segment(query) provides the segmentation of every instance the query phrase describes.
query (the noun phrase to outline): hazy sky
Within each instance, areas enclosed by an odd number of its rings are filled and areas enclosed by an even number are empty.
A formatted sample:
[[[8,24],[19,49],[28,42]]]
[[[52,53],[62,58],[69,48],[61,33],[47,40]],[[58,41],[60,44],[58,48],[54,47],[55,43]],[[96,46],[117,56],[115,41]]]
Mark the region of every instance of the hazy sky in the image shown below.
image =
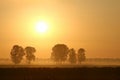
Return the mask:
[[[24,47],[28,46],[32,46],[36,48],[37,49],[36,56],[41,58],[45,58],[50,57],[51,49],[54,45],[58,43],[62,43],[66,44],[69,48],[75,48],[75,50],[77,50],[82,47],[86,49],[86,57],[90,58],[91,57],[99,58],[98,57],[102,58],[107,57],[120,58],[120,0],[0,0],[0,58],[9,58],[10,56],[10,51],[13,45],[17,44]],[[38,21],[42,21],[41,20],[46,22],[48,25],[48,32],[44,33],[45,34],[36,33],[35,29],[35,25]]]

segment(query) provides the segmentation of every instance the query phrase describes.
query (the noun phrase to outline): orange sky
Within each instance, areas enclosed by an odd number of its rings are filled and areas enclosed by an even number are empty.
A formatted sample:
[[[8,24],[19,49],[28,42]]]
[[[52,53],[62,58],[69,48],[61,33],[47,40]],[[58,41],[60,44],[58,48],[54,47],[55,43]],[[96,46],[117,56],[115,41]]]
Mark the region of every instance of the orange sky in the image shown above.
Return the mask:
[[[9,58],[10,56],[9,54],[11,49],[14,44],[16,44],[20,45],[24,47],[28,46],[32,46],[36,48],[37,49],[36,56],[42,58],[46,58],[50,57],[51,49],[54,45],[58,43],[62,43],[66,44],[70,48],[74,47],[77,51],[81,47],[86,49],[86,57],[101,57],[99,58],[108,57],[120,58],[120,1],[118,0],[67,0],[1,0],[0,3],[0,58]],[[41,20],[42,20],[48,23],[49,27],[48,32],[45,32],[47,33],[41,35],[36,33],[34,29],[35,27],[35,23]]]

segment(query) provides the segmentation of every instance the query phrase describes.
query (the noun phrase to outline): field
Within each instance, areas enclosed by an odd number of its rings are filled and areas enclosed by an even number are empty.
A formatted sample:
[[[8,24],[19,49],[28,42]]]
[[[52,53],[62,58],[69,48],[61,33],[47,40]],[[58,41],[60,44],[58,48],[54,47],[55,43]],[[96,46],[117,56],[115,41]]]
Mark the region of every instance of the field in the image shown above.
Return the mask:
[[[0,80],[120,80],[120,66],[119,59],[96,59],[92,60],[90,59],[83,63],[78,65],[79,64],[70,64],[67,62],[61,65],[56,64],[48,60],[42,60],[40,61],[38,60],[29,65],[24,62],[18,65],[15,65],[7,59],[6,61],[5,60],[1,61],[0,68]],[[6,63],[3,64],[2,62],[6,62]]]
[[[120,80],[120,67],[113,68],[111,67],[104,67],[100,68],[94,67],[90,68],[89,66],[89,68],[85,67],[73,68],[45,68],[39,67],[41,68],[22,68],[18,67],[20,68],[0,68],[0,79],[3,80],[10,80],[8,79],[13,80]]]

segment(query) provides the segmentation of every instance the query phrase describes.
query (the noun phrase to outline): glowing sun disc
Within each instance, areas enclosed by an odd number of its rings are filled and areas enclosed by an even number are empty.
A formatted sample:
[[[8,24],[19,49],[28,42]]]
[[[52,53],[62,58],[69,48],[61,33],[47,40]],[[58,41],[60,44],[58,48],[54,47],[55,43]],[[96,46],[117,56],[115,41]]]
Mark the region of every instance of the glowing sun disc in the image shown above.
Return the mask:
[[[43,33],[47,31],[48,27],[47,23],[46,23],[42,21],[37,23],[36,24],[36,31],[40,33]]]

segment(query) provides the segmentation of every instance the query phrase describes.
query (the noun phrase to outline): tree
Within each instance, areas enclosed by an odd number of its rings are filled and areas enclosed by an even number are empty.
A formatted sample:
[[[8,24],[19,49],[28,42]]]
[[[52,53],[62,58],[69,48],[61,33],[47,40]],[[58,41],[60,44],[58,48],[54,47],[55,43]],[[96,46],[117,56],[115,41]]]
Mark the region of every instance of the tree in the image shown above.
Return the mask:
[[[76,61],[76,54],[74,49],[73,48],[69,50],[69,59],[68,59],[70,63],[73,63],[71,64],[76,63],[77,59]]]
[[[69,51],[68,47],[64,44],[56,44],[52,49],[51,58],[56,62],[63,62],[67,59],[68,51]]]
[[[29,46],[25,48],[25,52],[28,65],[29,64],[32,62],[30,61],[34,61],[35,59],[35,55],[34,54],[36,51],[37,50],[33,47]]]
[[[84,61],[85,61],[86,57],[85,56],[85,49],[84,48],[80,48],[78,51],[78,55],[77,53],[78,59],[79,64],[80,63]]]
[[[14,45],[13,48],[12,48],[10,53],[12,61],[16,64],[19,64],[23,58],[24,54],[25,56],[24,50],[21,46],[17,45]]]

